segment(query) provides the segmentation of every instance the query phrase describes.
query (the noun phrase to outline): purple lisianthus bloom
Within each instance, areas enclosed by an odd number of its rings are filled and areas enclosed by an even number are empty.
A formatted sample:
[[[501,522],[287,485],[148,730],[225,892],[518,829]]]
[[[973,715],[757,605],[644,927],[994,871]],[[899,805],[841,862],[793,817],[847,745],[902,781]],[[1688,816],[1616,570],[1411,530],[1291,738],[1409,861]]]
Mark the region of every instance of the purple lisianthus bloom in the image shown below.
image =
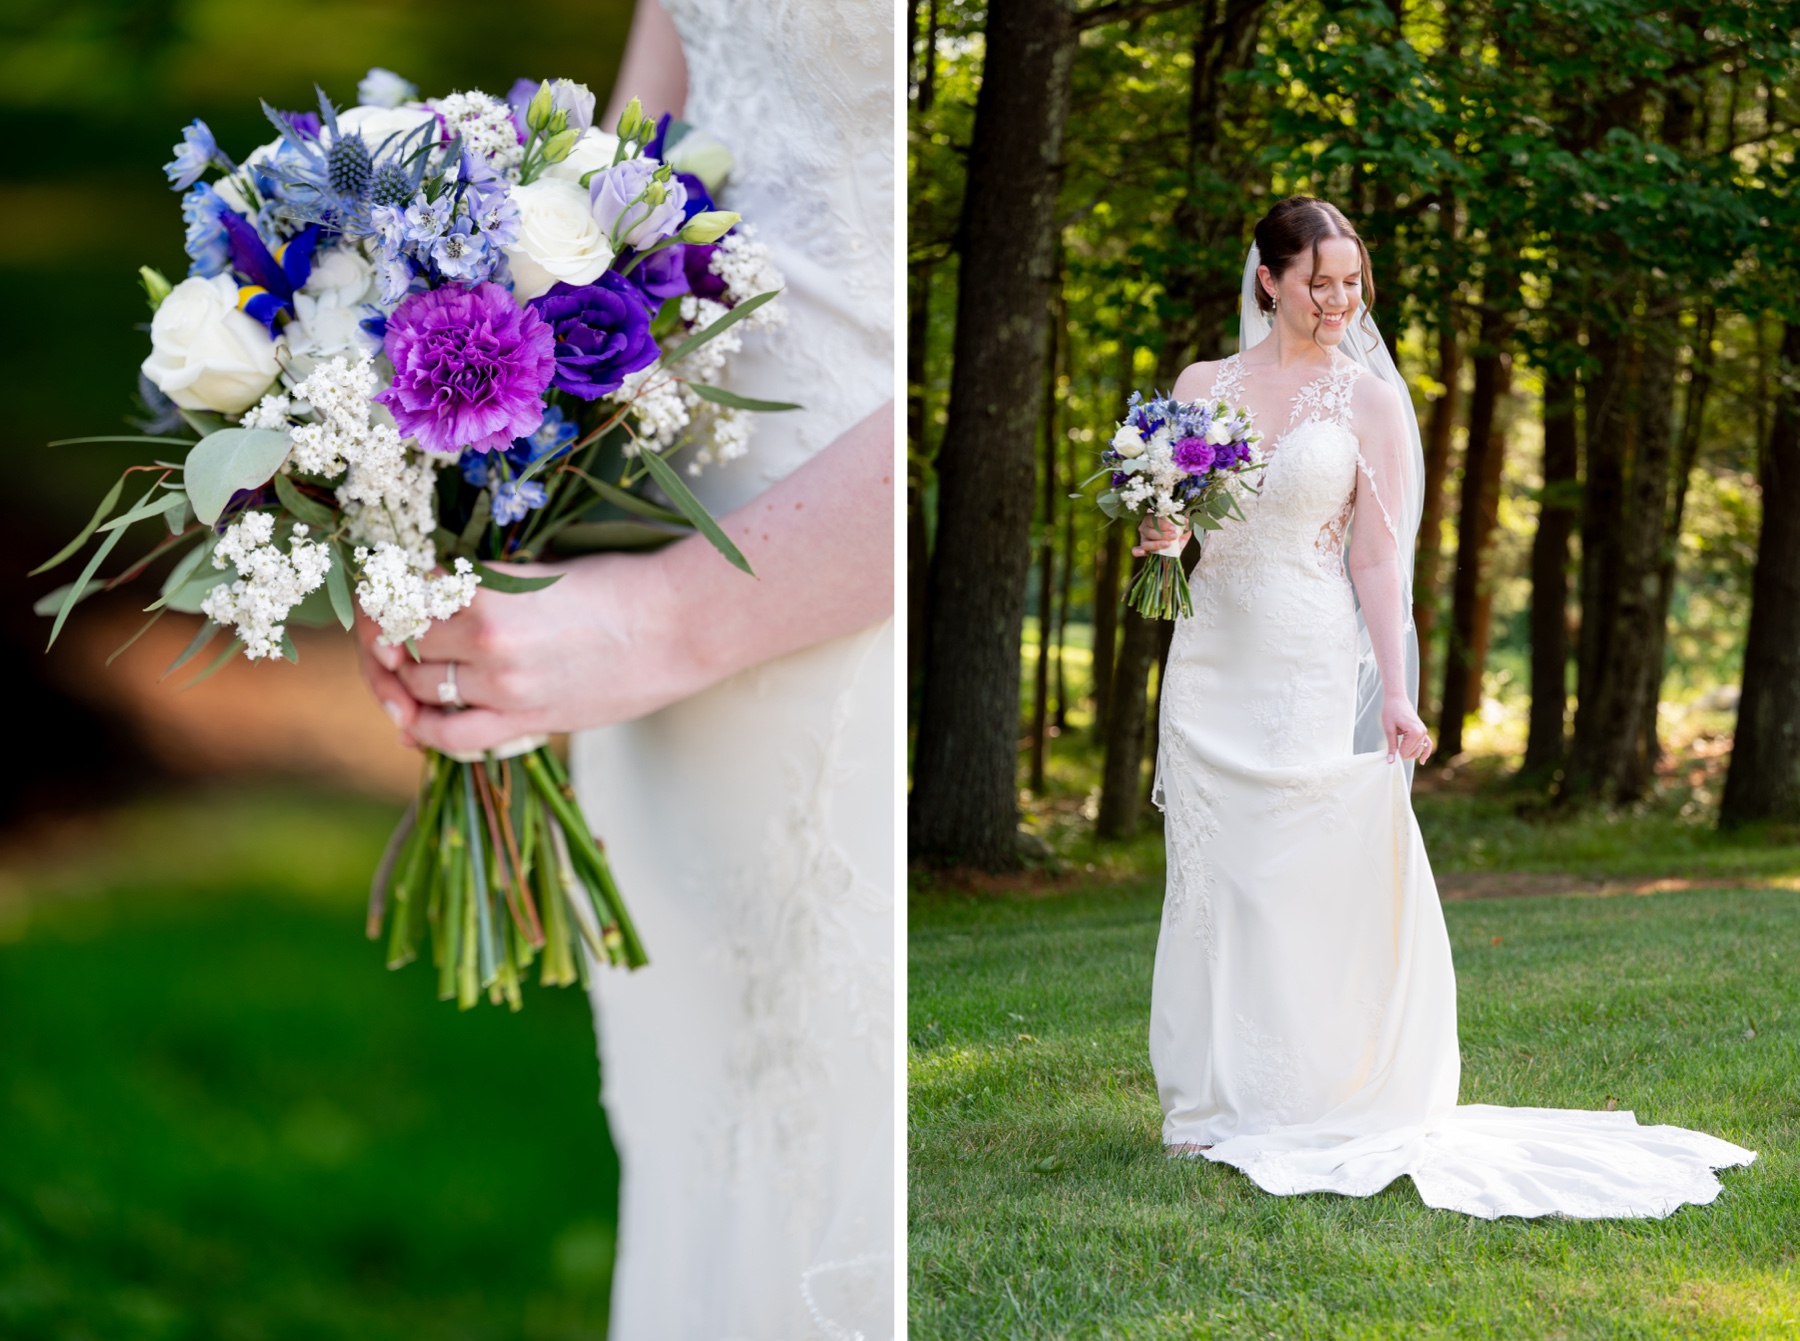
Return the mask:
[[[683,223],[693,218],[696,214],[715,209],[715,204],[703,181],[694,174],[683,172],[675,172],[675,180],[681,183],[687,196],[684,212]]]
[[[1173,449],[1173,461],[1178,468],[1191,475],[1204,474],[1214,466],[1215,455],[1212,447],[1199,437],[1188,437],[1177,442]]]
[[[1247,456],[1247,450],[1243,444],[1229,443],[1215,446],[1213,450],[1213,467],[1221,471],[1236,465]]]
[[[718,249],[717,244],[684,244],[682,248],[684,268],[689,291],[697,297],[723,302],[727,289],[726,281],[711,270],[711,259]]]
[[[509,108],[516,132],[524,143],[527,130],[527,110],[539,87],[539,81],[522,77],[515,80],[505,99]]]
[[[1111,476],[1110,481],[1111,487],[1115,489],[1123,488],[1129,482],[1130,476],[1130,472],[1116,471]]]
[[[636,265],[627,277],[643,296],[647,306],[653,314],[666,300],[688,293],[690,286],[683,253],[687,248],[682,244],[676,244],[662,250],[651,253]]]
[[[414,294],[401,303],[388,320],[384,348],[395,369],[392,385],[374,398],[391,410],[401,434],[412,436],[428,451],[451,453],[464,449],[483,452],[506,449],[514,439],[534,432],[543,420],[542,395],[558,369],[553,332],[532,308],[520,308],[502,286],[483,282],[468,290],[450,287]]]
[[[661,353],[650,332],[650,316],[636,287],[613,271],[604,272],[591,284],[576,286],[560,281],[526,305],[554,331],[555,387],[587,401],[618,390],[625,376],[653,364]]]

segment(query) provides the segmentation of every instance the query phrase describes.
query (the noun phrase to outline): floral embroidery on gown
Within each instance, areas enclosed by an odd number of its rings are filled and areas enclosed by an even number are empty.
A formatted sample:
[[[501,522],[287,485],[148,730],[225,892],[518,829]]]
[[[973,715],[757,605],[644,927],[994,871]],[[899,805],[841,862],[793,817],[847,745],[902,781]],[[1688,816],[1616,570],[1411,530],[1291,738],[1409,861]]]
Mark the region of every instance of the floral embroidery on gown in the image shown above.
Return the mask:
[[[894,1191],[894,646],[892,621],[767,663],[641,720],[579,736],[573,749],[581,798],[629,894],[652,964],[636,974],[598,973],[594,985],[605,1103],[624,1176],[610,1335],[617,1341],[872,1341],[892,1335]],[[693,489],[717,515],[750,501],[893,396],[894,8],[884,0],[788,0],[781,4],[663,0],[681,38],[689,73],[688,119],[725,139],[737,161],[719,203],[752,219],[786,279],[786,325],[750,335],[732,361],[730,389],[802,403],[802,411],[759,417],[747,455],[694,479]]]
[[[1354,753],[1359,644],[1355,600],[1341,557],[1347,526],[1387,524],[1380,484],[1361,452],[1352,409],[1361,366],[1337,356],[1331,369],[1301,390],[1244,520],[1208,535],[1192,577],[1195,614],[1177,623],[1167,667],[1155,796],[1166,815],[1168,887],[1156,953],[1149,1044],[1164,1115],[1163,1142],[1209,1146],[1205,1158],[1235,1166],[1272,1194],[1330,1191],[1365,1197],[1407,1174],[1427,1205],[1482,1216],[1658,1217],[1719,1195],[1715,1169],[1750,1163],[1754,1153],[1701,1132],[1638,1124],[1631,1113],[1460,1105],[1455,973],[1438,895],[1409,798],[1407,770],[1380,754]],[[1236,355],[1221,364],[1210,396],[1241,403],[1244,368]]]

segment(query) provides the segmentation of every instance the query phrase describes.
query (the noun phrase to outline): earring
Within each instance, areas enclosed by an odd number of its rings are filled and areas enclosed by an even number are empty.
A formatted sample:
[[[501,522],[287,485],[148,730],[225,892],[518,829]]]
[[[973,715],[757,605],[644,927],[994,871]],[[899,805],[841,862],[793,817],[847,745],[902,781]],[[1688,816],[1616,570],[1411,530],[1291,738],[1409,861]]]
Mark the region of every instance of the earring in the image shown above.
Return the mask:
[[[1271,310],[1272,312],[1278,308],[1278,299],[1275,294],[1271,294],[1270,297]]]

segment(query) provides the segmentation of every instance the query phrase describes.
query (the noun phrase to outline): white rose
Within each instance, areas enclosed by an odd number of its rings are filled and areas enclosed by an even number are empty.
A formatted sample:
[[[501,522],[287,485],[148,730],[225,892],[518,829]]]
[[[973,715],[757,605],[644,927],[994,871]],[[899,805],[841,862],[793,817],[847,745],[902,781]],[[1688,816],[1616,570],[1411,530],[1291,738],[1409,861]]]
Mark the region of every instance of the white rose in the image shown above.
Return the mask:
[[[586,173],[611,166],[618,147],[617,137],[601,130],[590,128],[583,133],[565,158],[546,167],[539,176],[540,181],[550,179],[566,181],[579,185],[581,177]]]
[[[423,139],[436,140],[437,115],[429,109],[409,107],[387,107],[363,105],[347,109],[337,115],[337,124],[341,134],[360,133],[367,148],[373,156],[390,137],[394,137],[388,148],[389,154],[398,149],[405,137],[424,125],[431,125],[434,131]],[[329,129],[322,126],[320,140],[327,145],[332,141]],[[416,137],[408,147],[416,149],[421,141]]]
[[[324,296],[329,294],[339,306],[354,307],[365,300],[374,277],[373,267],[357,248],[340,245],[314,255],[310,277],[302,287],[303,292]]]
[[[729,148],[709,132],[695,129],[689,131],[671,147],[665,150],[663,158],[676,172],[688,173],[700,178],[710,193],[717,193],[734,165],[734,158]]]
[[[1139,457],[1144,452],[1144,443],[1141,433],[1133,426],[1126,424],[1120,426],[1110,444],[1115,451],[1127,459]]]
[[[521,304],[548,291],[557,280],[577,285],[593,282],[610,265],[614,254],[606,235],[589,212],[587,192],[568,180],[541,179],[512,189],[511,196],[521,215],[517,244],[506,252],[515,284],[514,295]]]
[[[1223,419],[1214,419],[1205,436],[1205,442],[1215,446],[1228,444],[1233,441],[1233,436],[1228,424]]]
[[[142,364],[142,372],[180,407],[232,414],[242,412],[259,399],[279,372],[276,356],[277,345],[261,323],[237,309],[238,286],[225,274],[208,278],[192,277],[175,286],[157,309],[151,327],[152,353]]]

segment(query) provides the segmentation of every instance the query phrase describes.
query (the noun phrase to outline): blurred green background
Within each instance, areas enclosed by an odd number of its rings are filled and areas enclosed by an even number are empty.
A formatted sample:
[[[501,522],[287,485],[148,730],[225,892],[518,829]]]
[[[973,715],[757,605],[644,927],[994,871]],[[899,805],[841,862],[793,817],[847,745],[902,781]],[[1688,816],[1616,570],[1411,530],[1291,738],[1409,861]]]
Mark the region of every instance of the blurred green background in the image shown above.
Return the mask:
[[[185,275],[179,202],[160,171],[185,123],[200,116],[235,158],[273,136],[257,105],[313,107],[315,81],[341,106],[371,65],[391,67],[434,96],[475,86],[502,95],[518,75],[581,79],[605,102],[629,26],[631,1],[491,6],[461,0],[262,4],[238,0],[8,0],[0,9],[0,133],[8,147],[0,188],[0,443],[8,486],[0,492],[0,659],[14,716],[13,766],[0,784],[0,1335],[8,1338],[591,1337],[604,1335],[618,1173],[601,1114],[591,1021],[581,992],[532,991],[520,1016],[485,1006],[465,1016],[436,1000],[424,969],[388,974],[362,932],[362,898],[398,804],[348,784],[245,773],[212,779],[169,771],[128,712],[72,690],[66,650],[43,656],[47,626],[28,606],[67,575],[23,576],[75,531],[136,447],[44,448],[49,439],[127,430],[149,315],[135,277],[141,263]],[[95,601],[78,618],[107,618]]]

